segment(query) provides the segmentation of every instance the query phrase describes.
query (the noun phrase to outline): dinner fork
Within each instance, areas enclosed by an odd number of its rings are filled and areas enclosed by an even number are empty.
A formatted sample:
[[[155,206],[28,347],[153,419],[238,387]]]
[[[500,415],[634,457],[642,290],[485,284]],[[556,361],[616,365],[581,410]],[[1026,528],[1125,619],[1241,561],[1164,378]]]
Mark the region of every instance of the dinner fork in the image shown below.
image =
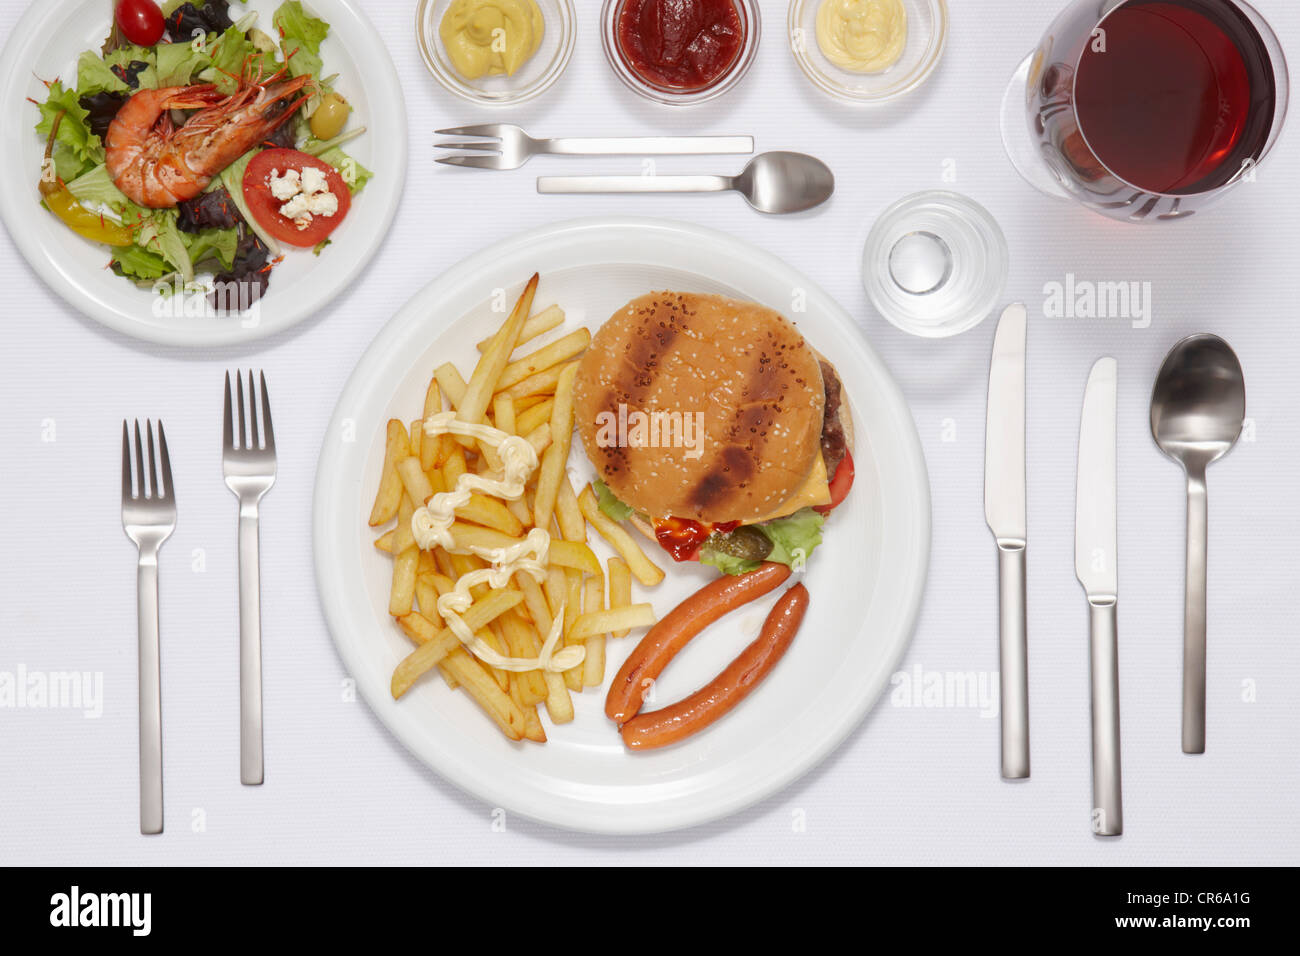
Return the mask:
[[[145,835],[163,832],[162,742],[158,594],[158,556],[162,543],[173,533],[176,520],[175,496],[168,451],[162,421],[157,422],[157,455],[152,424],[146,420],[147,464],[138,419],[134,424],[135,467],[133,471],[130,434],[125,419],[122,432],[122,519],[125,532],[139,550],[137,584],[139,726],[140,832]]]
[[[260,500],[275,482],[276,458],[270,405],[264,374],[260,374],[260,410],[251,369],[247,385],[247,414],[242,373],[236,372],[233,402],[230,374],[225,377],[223,432],[223,469],[225,482],[239,500],[238,548],[239,558],[240,640],[240,729],[241,783],[259,786],[263,781],[262,696],[258,509]],[[235,430],[235,407],[238,416]]]
[[[453,155],[440,157],[436,161],[447,165],[504,170],[518,168],[534,155],[622,156],[745,154],[754,152],[754,141],[752,136],[670,136],[607,138],[567,138],[535,139],[518,126],[494,123],[436,130],[437,135],[480,137],[481,141],[435,143],[437,149],[480,151],[485,155]]]

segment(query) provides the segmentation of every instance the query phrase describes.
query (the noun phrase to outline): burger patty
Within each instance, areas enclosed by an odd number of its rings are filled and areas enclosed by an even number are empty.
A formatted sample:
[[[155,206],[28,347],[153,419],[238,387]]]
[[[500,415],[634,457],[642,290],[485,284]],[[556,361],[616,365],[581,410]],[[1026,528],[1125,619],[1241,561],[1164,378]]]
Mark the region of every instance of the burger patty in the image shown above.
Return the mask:
[[[833,366],[829,362],[821,361],[820,366],[825,389],[825,406],[821,442],[821,451],[826,466],[828,479],[833,478],[847,451],[847,440],[839,411],[842,399],[842,387]]]

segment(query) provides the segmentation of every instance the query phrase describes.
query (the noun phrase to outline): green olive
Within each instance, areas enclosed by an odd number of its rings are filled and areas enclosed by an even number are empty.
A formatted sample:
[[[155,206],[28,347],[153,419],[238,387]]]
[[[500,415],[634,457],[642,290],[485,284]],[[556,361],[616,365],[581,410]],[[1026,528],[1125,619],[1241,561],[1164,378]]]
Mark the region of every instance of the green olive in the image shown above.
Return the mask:
[[[351,108],[347,101],[334,91],[323,95],[322,101],[310,118],[310,127],[312,135],[318,140],[325,141],[335,138],[341,133],[347,121]]]

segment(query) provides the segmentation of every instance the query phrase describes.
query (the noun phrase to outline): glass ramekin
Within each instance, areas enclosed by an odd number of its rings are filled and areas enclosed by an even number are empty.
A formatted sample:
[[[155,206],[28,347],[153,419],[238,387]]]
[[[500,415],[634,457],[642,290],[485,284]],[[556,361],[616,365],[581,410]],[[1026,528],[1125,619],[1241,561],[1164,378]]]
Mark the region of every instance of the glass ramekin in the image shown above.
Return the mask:
[[[452,0],[419,0],[416,12],[416,34],[420,52],[428,69],[445,89],[464,99],[478,104],[495,105],[512,105],[533,99],[551,87],[567,67],[575,45],[576,17],[573,0],[535,0],[543,15],[545,33],[539,49],[513,76],[485,76],[469,81],[454,68],[439,35],[439,26]]]
[[[742,47],[728,70],[710,85],[696,89],[683,91],[651,83],[632,70],[626,61],[618,35],[618,17],[627,0],[604,0],[601,16],[601,36],[606,57],[616,76],[629,88],[648,99],[663,104],[678,106],[699,104],[719,97],[735,86],[746,74],[754,61],[759,44],[761,31],[761,18],[757,0],[732,0],[742,19],[746,31]]]
[[[788,40],[795,60],[806,77],[823,92],[844,102],[856,104],[886,103],[916,89],[927,79],[942,57],[945,48],[948,26],[947,0],[902,0],[908,19],[908,36],[906,46],[898,62],[886,70],[875,73],[859,73],[845,70],[833,64],[822,54],[817,41],[816,24],[817,12],[824,0],[791,0],[788,17]]]

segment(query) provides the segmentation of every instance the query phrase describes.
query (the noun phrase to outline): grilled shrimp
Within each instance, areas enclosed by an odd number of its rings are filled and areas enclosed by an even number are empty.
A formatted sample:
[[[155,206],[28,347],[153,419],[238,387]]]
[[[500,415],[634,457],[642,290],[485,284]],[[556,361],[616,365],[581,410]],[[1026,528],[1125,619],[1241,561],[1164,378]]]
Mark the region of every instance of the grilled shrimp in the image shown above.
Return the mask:
[[[237,92],[225,97],[212,84],[138,91],[118,111],[105,136],[107,168],[117,187],[133,202],[149,208],[170,208],[201,193],[216,175],[286,122],[309,94],[302,91],[312,81],[308,75],[285,80],[283,70],[263,82],[244,77]],[[199,109],[180,127],[173,126],[169,110]]]

